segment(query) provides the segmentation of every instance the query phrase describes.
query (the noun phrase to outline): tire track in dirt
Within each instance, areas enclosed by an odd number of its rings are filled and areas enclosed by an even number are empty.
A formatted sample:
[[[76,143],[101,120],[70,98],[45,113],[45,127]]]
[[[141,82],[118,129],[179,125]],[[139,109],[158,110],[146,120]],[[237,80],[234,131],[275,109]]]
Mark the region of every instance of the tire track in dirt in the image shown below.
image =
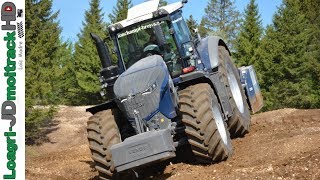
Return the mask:
[[[243,138],[233,140],[234,152],[233,156],[226,161],[216,164],[209,165],[189,164],[181,163],[168,165],[163,173],[154,175],[154,179],[229,179],[320,179],[320,110],[310,110],[282,109],[278,110],[259,114],[253,116],[250,133]],[[61,106],[55,120],[57,123],[57,129],[48,135],[51,142],[46,143],[40,146],[28,146],[26,152],[26,179],[96,179],[97,172],[94,170],[86,137],[86,121],[90,114],[85,112],[86,107],[69,107]]]

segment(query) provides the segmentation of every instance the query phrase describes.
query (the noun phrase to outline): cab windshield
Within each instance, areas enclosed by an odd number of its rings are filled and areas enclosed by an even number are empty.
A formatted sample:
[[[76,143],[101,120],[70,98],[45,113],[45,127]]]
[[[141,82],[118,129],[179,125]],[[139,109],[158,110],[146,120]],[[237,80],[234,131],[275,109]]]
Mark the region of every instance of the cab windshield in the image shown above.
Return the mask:
[[[181,59],[179,56],[179,52],[175,44],[175,42],[167,22],[165,21],[158,21],[154,22],[148,22],[140,25],[125,29],[117,34],[118,41],[120,53],[126,68],[128,68],[136,62],[143,58],[153,55],[158,55],[162,56],[167,65],[170,72],[173,77],[181,74],[182,68]]]

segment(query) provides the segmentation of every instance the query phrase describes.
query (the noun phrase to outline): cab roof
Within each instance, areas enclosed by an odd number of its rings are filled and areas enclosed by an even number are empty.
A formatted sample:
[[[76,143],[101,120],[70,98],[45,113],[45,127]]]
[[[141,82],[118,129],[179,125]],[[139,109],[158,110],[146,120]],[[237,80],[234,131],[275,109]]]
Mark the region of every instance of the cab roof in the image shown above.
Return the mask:
[[[165,6],[159,7],[160,0],[149,0],[147,1],[132,7],[128,11],[127,19],[121,21],[116,23],[109,26],[109,28],[115,27],[115,29],[121,27],[121,29],[129,26],[146,20],[151,19],[154,17],[154,13],[158,11],[159,12],[164,12],[168,14],[170,14],[182,8],[184,4],[184,3],[180,1]]]

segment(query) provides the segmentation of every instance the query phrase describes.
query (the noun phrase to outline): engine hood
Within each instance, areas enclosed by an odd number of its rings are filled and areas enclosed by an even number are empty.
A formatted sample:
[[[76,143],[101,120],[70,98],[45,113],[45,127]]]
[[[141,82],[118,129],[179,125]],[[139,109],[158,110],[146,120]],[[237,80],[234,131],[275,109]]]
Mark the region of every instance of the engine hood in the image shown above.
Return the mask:
[[[161,56],[157,55],[153,55],[140,60],[133,65],[122,74],[119,77],[116,81],[114,85],[114,92],[117,98],[121,99],[123,98],[145,92],[149,88],[155,83],[159,91],[167,76],[169,76],[166,65]]]

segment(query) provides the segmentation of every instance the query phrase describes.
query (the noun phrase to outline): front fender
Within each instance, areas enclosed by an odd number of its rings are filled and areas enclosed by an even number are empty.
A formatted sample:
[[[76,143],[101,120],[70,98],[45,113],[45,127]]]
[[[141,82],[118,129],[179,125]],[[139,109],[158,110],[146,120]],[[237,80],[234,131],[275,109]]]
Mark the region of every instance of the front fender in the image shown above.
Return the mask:
[[[205,68],[211,70],[219,66],[219,58],[218,47],[221,46],[225,46],[228,51],[230,55],[232,55],[231,54],[226,44],[220,37],[216,36],[209,36],[201,40],[197,48],[199,54],[202,62],[203,63]]]
[[[91,112],[89,113],[94,114],[101,111],[109,109],[118,108],[117,104],[112,100],[110,101],[108,101],[104,103],[94,106],[90,108],[88,108],[87,107],[86,112]]]

